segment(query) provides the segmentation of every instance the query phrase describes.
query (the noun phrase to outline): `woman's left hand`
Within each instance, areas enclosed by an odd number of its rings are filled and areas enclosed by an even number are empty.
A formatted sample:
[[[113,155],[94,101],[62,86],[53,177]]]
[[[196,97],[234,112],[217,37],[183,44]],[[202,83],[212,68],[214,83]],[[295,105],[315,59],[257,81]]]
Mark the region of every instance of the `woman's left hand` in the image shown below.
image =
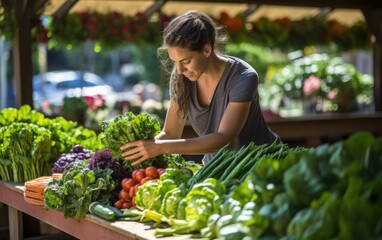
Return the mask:
[[[146,160],[150,158],[152,158],[157,156],[160,154],[156,154],[149,150],[153,150],[155,144],[154,140],[140,140],[138,141],[130,142],[124,145],[122,145],[120,149],[123,151],[122,156],[125,160],[130,161],[136,160],[130,165],[134,166],[141,163]]]

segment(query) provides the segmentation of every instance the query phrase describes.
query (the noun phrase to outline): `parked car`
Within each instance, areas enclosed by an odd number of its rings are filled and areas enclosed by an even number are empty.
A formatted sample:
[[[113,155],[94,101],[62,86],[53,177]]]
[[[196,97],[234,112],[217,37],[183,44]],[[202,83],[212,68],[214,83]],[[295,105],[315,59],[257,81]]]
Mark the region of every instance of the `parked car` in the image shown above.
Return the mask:
[[[63,98],[68,97],[93,96],[98,94],[103,95],[105,99],[113,97],[114,92],[112,87],[102,78],[94,73],[70,70],[60,70],[56,71],[52,71],[41,74],[33,75],[33,94],[35,106],[41,106],[42,101],[49,100],[53,105],[59,106],[63,104]]]

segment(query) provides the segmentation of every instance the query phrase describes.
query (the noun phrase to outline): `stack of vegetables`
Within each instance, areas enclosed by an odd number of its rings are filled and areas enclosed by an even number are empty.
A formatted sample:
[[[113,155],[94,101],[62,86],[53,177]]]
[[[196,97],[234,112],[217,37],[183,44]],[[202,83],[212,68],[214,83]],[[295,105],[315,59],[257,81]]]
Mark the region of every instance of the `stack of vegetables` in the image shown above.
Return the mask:
[[[37,205],[44,205],[44,190],[46,185],[54,178],[60,178],[60,175],[56,174],[57,175],[49,176],[44,176],[28,181],[24,183],[24,200],[29,203]]]
[[[34,110],[28,105],[24,105],[18,109],[14,108],[5,108],[0,113],[0,178],[5,181],[23,182],[37,178],[46,175],[50,175],[52,166],[62,153],[67,151],[76,144],[81,144],[85,147],[88,147],[95,151],[103,147],[98,136],[94,131],[78,126],[76,122],[68,121],[61,117],[58,117],[53,119],[45,118],[43,114]]]
[[[125,209],[116,214],[116,209],[111,208],[108,212],[110,213],[106,219],[132,220],[147,221],[152,221],[158,223],[164,223],[168,225],[167,229],[157,228],[155,233],[159,236],[198,232],[207,227],[210,215],[219,214],[221,206],[224,202],[225,196],[240,183],[241,179],[246,177],[257,162],[266,157],[278,157],[283,158],[292,150],[296,151],[299,149],[293,149],[282,143],[276,142],[270,145],[261,145],[257,146],[252,143],[244,147],[238,151],[229,150],[227,146],[221,149],[212,160],[195,174],[185,167],[178,168],[172,167],[166,169],[164,173],[160,176],[159,181],[148,181],[138,188],[135,198],[136,206],[140,211],[133,209]],[[91,209],[92,213],[105,218],[105,211],[98,212],[96,209]],[[106,209],[111,207],[103,206]],[[97,204],[98,209],[101,204]]]
[[[240,181],[246,177],[257,162],[266,157],[272,157],[276,156],[282,158],[286,156],[292,149],[283,143],[275,142],[273,144],[267,145],[256,145],[252,143],[244,147],[238,151],[229,150],[228,146],[223,147],[210,162],[187,180],[163,193],[159,190],[153,191],[163,197],[162,202],[160,197],[156,197],[155,204],[161,204],[161,206],[152,207],[145,205],[139,205],[138,199],[154,195],[143,192],[145,189],[153,186],[153,183],[144,184],[138,191],[137,197],[137,207],[143,210],[141,219],[167,223],[170,227],[166,229],[157,228],[155,233],[159,236],[165,236],[177,234],[199,232],[208,225],[208,220],[211,215],[220,214],[220,208],[223,203],[224,196],[232,190]],[[159,183],[163,180],[161,176]]]
[[[207,238],[232,239],[264,239],[382,239],[382,139],[373,137],[370,133],[361,132],[353,135],[347,139],[331,145],[326,144],[312,149],[291,153],[283,160],[272,158],[265,158],[258,162],[245,181],[229,194],[220,214],[211,216],[209,226],[200,232]]]
[[[51,181],[46,187],[44,193],[46,210],[53,209],[63,212],[65,217],[80,219],[84,217],[87,213],[91,203],[95,202],[109,206],[116,202],[122,203],[122,207],[129,208],[135,201],[133,199],[135,192],[130,190],[138,189],[138,186],[133,189],[129,188],[129,192],[124,189],[126,179],[132,179],[132,173],[136,173],[140,171],[142,166],[146,165],[146,172],[155,167],[149,164],[159,163],[167,166],[167,157],[163,156],[157,159],[151,159],[144,164],[134,167],[130,166],[121,156],[120,146],[130,141],[141,139],[152,139],[160,130],[160,125],[156,119],[147,114],[135,115],[129,111],[126,115],[120,115],[108,121],[101,122],[103,131],[100,139],[107,147],[95,152],[91,151],[78,144],[71,149],[69,153],[63,153],[59,159],[55,162],[52,171],[63,173],[61,179]],[[139,184],[143,184],[142,178]]]
[[[192,171],[175,155],[163,155],[134,168],[121,159],[119,146],[130,141],[153,138],[159,131],[159,125],[155,118],[145,114],[135,116],[130,113],[103,123],[102,142],[106,147],[97,142],[97,136],[79,144],[85,137],[76,125],[61,118],[50,120],[24,106],[20,110],[6,109],[0,113],[0,173],[2,178],[22,180],[35,177],[39,168],[45,171],[62,172],[62,178],[51,180],[44,189],[45,210],[55,209],[63,212],[65,217],[81,219],[89,212],[108,220],[154,222],[156,236],[187,234],[211,239],[381,239],[382,234],[382,139],[365,132],[360,132],[334,144],[327,144],[314,148],[292,148],[280,142],[261,145],[250,144],[237,151],[230,150],[227,146],[223,147],[209,163],[197,171]],[[121,190],[126,192],[121,206],[113,205],[121,199]],[[153,166],[159,162],[167,168]],[[94,146],[104,146],[96,151]]]
[[[149,166],[145,169],[141,168],[137,169],[132,172],[131,177],[127,177],[121,180],[121,184],[122,188],[118,194],[118,200],[112,205],[118,209],[128,209],[136,206],[135,198],[139,187],[143,185],[146,181],[157,181],[161,175],[165,172],[165,168],[157,168],[153,166]]]
[[[111,176],[112,170],[108,168],[104,169],[99,168],[89,169],[89,159],[80,161],[76,161],[68,165],[65,170],[60,179],[54,179],[48,183],[44,190],[44,198],[45,204],[44,208],[47,210],[54,209],[63,212],[65,218],[81,219],[87,214],[89,206],[92,202],[98,201],[104,204],[108,204],[110,199],[112,190],[115,188],[115,181]]]
[[[144,222],[151,221],[155,223],[155,235],[160,236],[186,234],[209,239],[380,239],[382,235],[382,139],[365,132],[360,132],[334,144],[327,144],[314,148],[291,148],[281,143],[258,146],[251,144],[235,153],[223,147],[214,159],[193,176],[186,174],[188,180],[179,178],[179,174],[169,174],[185,170],[166,168],[167,175],[163,174],[157,182],[147,182],[138,188],[136,197],[137,209],[111,209],[99,203],[97,207],[105,207],[103,212],[92,211],[99,216],[109,216],[108,220],[140,221]],[[228,158],[231,163],[224,163]],[[240,160],[234,159],[240,156]],[[215,162],[219,160],[220,165]],[[251,165],[246,166],[251,161]],[[214,170],[219,167],[219,171]]]

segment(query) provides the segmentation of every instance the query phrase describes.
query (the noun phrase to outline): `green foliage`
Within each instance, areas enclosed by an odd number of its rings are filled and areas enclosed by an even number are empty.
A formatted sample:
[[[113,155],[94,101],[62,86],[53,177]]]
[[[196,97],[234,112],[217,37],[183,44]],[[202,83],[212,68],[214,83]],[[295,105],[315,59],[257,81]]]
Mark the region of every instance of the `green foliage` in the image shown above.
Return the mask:
[[[28,105],[22,105],[19,109],[13,108],[5,108],[0,113],[0,176],[3,180],[20,182],[30,180],[45,175],[50,175],[50,170],[56,160],[65,152],[69,152],[74,145],[79,144],[88,149],[95,151],[102,149],[103,147],[100,140],[100,136],[96,134],[93,130],[87,129],[63,118],[59,117],[53,119],[45,118],[43,114],[34,110]]]
[[[54,179],[47,184],[44,191],[45,201],[45,205],[44,207],[46,210],[53,209],[63,212],[65,218],[82,219],[87,213],[91,203],[97,201],[104,204],[109,204],[110,193],[115,187],[115,183],[111,176],[112,170],[96,168],[92,170],[88,168],[88,164],[89,160],[84,160],[82,161],[78,161],[69,165],[60,179]]]
[[[85,114],[87,107],[86,103],[83,97],[66,97],[63,99],[63,103],[61,111],[62,116],[66,119],[78,122],[78,123],[83,124],[85,120]]]
[[[136,197],[136,202],[137,206],[143,209],[148,209],[163,213],[166,217],[168,213],[169,214],[174,215],[180,200],[174,196],[169,199],[168,193],[175,189],[180,188],[178,193],[176,190],[176,194],[182,195],[187,193],[186,184],[191,177],[193,173],[186,169],[176,168],[167,168],[164,174],[161,175],[158,182],[153,182],[149,181],[139,188]],[[175,205],[169,206],[169,205],[171,201]]]
[[[51,150],[53,143],[51,136],[51,132],[47,128],[42,128],[34,124],[22,123],[15,122],[5,127],[0,127],[0,145],[2,149],[0,159],[0,173],[3,180],[8,181],[23,182],[45,175],[50,175],[50,170],[51,166],[49,161],[51,156]]]
[[[293,62],[276,71],[270,79],[264,85],[264,89],[274,92],[281,92],[281,99],[275,94],[269,93],[267,97],[271,100],[279,101],[285,97],[291,100],[298,100],[302,101],[315,100],[318,96],[329,103],[329,110],[331,110],[330,105],[337,104],[339,109],[341,103],[348,101],[356,103],[357,99],[363,99],[359,104],[366,104],[371,102],[373,84],[372,77],[366,74],[362,74],[352,65],[347,63],[340,57],[332,57],[326,54],[312,54],[293,61]],[[283,104],[280,102],[279,105]]]
[[[266,79],[267,71],[270,66],[278,66],[285,65],[287,62],[286,55],[279,54],[272,50],[266,46],[262,46],[253,44],[248,42],[243,42],[241,43],[231,43],[227,44],[225,48],[225,52],[229,55],[235,56],[244,60],[248,62],[258,73],[260,82],[264,82]]]
[[[380,226],[382,210],[381,204],[382,200],[381,188],[382,138],[376,138],[368,132],[358,132],[347,139],[331,145],[327,144],[315,148],[292,152],[283,160],[273,159],[262,161],[256,165],[250,175],[230,195],[230,202],[239,201],[241,209],[239,214],[227,214],[231,216],[228,226],[235,227],[238,232],[241,228],[246,228],[246,236],[257,238],[267,237],[271,239],[275,238],[290,239],[369,239],[380,238],[382,234]],[[223,239],[231,234],[217,224],[218,219],[213,233],[210,229],[204,229],[206,233],[213,234]],[[252,204],[252,211],[247,218],[238,216],[245,216],[245,208]],[[266,169],[276,169],[265,174]],[[229,206],[229,202],[222,205]]]
[[[157,119],[146,113],[143,113],[136,115],[131,112],[127,112],[126,114],[121,114],[113,118],[113,119],[100,122],[102,133],[101,141],[110,152],[113,157],[119,160],[124,160],[121,155],[122,155],[122,151],[120,147],[125,144],[132,141],[141,140],[153,139],[160,131],[160,125]],[[153,161],[157,160],[159,162],[163,160],[163,155],[144,162],[138,167],[148,166],[153,164]],[[123,161],[128,169],[132,169],[133,167],[129,165],[128,161]]]
[[[13,1],[0,1],[0,37],[10,42],[12,42],[15,33],[18,27],[17,22],[16,14],[13,5]],[[32,44],[45,43],[48,41],[47,31],[43,25],[40,18],[42,15],[45,9],[48,5],[50,1],[44,1],[39,7],[38,9],[31,8],[27,8],[26,11],[30,11],[30,14],[24,14],[25,16],[29,16],[29,19],[23,19],[23,21],[30,21],[31,29],[31,36]]]

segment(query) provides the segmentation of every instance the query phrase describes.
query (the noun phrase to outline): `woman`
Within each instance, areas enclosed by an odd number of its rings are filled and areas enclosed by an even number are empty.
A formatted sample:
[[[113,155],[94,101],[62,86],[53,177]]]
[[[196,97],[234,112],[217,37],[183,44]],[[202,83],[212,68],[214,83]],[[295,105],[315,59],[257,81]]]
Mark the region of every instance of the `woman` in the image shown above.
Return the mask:
[[[153,140],[149,140],[130,142],[120,147],[125,152],[121,155],[127,160],[132,161],[132,165],[136,165],[148,159],[163,154],[205,154],[203,164],[207,163],[219,149],[229,144],[232,149],[237,149],[251,142],[258,144],[273,143],[278,137],[268,127],[261,112],[257,88],[258,84],[258,76],[256,72],[249,64],[238,58],[218,54],[217,47],[224,38],[218,35],[219,29],[207,15],[198,11],[190,11],[173,19],[165,28],[163,34],[163,45],[167,50],[168,54],[174,65],[170,80],[170,101],[163,129]],[[184,139],[180,139],[187,119],[199,137]]]

